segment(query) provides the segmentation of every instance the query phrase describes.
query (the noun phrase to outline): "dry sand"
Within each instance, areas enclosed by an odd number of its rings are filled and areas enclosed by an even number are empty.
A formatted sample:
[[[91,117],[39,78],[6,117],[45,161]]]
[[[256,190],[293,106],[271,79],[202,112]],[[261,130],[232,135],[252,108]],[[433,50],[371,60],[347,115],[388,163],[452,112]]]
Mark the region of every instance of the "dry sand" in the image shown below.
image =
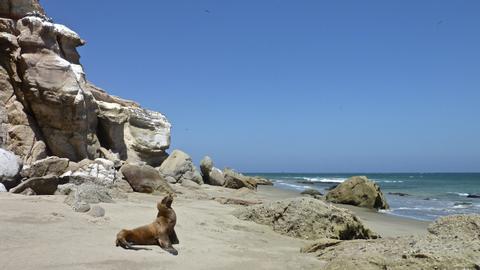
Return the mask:
[[[115,203],[104,203],[100,204],[106,211],[105,217],[94,218],[82,213],[73,212],[69,206],[63,203],[64,196],[26,196],[0,192],[0,269],[170,269],[321,269],[322,263],[312,255],[299,253],[299,248],[310,242],[280,235],[266,226],[236,219],[231,213],[238,205],[224,205],[206,198],[213,196],[237,197],[242,199],[267,201],[299,196],[298,193],[263,186],[256,192],[209,187],[194,191],[177,186],[176,189],[182,192],[173,203],[178,219],[176,229],[180,242],[176,247],[179,252],[179,256],[172,256],[154,245],[150,251],[137,251],[125,250],[114,245],[116,233],[123,228],[132,228],[152,222],[156,215],[156,203],[161,197],[145,194],[134,193],[128,194],[128,199],[117,199]],[[427,223],[413,220],[398,218],[353,207],[347,207],[353,211],[373,230],[385,237],[407,234],[424,234]]]

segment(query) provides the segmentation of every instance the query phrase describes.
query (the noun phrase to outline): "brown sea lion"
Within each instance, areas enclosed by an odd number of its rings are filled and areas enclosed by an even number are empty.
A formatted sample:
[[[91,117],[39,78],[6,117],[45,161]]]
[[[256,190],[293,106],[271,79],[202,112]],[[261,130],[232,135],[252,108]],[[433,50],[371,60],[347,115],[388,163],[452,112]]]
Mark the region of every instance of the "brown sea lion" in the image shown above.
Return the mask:
[[[178,255],[178,251],[171,245],[179,243],[174,227],[176,224],[176,216],[175,212],[171,207],[173,200],[172,195],[167,195],[162,201],[157,204],[158,212],[157,217],[153,223],[130,230],[124,229],[117,234],[116,242],[116,246],[120,246],[126,249],[140,250],[145,248],[132,247],[132,245],[158,245],[166,251],[174,255]]]

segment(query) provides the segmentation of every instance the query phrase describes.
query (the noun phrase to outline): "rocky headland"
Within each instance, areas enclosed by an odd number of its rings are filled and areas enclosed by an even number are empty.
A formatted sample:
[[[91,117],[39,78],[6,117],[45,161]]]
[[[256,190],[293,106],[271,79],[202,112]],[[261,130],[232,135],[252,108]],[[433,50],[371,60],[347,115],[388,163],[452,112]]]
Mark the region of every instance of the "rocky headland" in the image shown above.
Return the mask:
[[[219,169],[208,155],[199,162],[199,170],[189,154],[177,149],[169,153],[171,122],[161,113],[142,108],[138,103],[111,95],[88,80],[76,48],[86,43],[76,32],[50,19],[37,0],[5,0],[0,3],[0,202],[2,209],[0,214],[2,269],[132,269],[350,269],[480,269],[480,223],[478,215],[445,217],[426,227],[424,223],[388,218],[375,210],[389,208],[388,204],[378,185],[364,177],[354,177],[332,189],[325,196],[313,190],[301,194],[277,190],[269,179],[247,176],[229,168]],[[154,218],[156,202],[167,194],[175,194],[174,207],[178,214],[177,231],[180,239],[179,260],[158,251],[130,252],[114,247],[114,235],[121,227],[133,227],[150,222]]]

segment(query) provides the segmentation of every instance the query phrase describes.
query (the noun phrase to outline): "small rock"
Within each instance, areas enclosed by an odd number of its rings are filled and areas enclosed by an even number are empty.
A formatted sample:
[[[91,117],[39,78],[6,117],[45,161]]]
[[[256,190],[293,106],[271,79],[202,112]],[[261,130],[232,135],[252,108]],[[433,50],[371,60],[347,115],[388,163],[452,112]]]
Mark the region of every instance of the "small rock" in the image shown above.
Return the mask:
[[[103,207],[96,205],[94,205],[90,207],[90,209],[87,214],[93,217],[103,217],[105,215],[105,211]]]
[[[72,209],[76,212],[79,212],[84,213],[90,210],[91,208],[90,204],[87,203],[82,201],[77,201],[72,205]]]
[[[309,195],[315,197],[315,196],[319,196],[324,195],[321,192],[315,189],[307,189],[300,193],[302,195]]]

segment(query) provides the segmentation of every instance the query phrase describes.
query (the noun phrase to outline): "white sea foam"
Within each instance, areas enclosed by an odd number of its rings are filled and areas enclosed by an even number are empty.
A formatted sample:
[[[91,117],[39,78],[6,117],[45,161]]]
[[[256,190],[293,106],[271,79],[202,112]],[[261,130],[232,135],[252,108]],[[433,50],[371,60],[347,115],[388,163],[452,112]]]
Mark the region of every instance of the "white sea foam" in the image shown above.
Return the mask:
[[[341,183],[345,181],[347,179],[343,178],[329,178],[311,177],[295,177],[295,179],[299,179],[312,182],[315,183],[315,182],[328,183]]]
[[[456,192],[447,192],[450,194],[455,194],[459,196],[466,197],[470,194],[466,193]]]
[[[405,181],[399,180],[377,180],[376,182],[392,183],[402,183]]]

